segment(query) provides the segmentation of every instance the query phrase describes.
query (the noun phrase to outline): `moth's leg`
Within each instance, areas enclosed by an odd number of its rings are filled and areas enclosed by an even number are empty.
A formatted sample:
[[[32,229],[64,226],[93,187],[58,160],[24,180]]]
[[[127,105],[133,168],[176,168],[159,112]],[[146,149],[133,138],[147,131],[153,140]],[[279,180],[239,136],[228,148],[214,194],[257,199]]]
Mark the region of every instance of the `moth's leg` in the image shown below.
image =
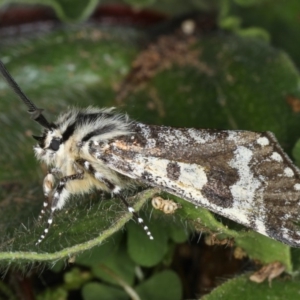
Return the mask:
[[[45,198],[45,200],[43,203],[43,207],[38,217],[39,222],[40,221],[44,215],[46,211],[46,210],[51,204],[52,197],[49,196],[53,193],[53,189],[55,184],[55,175],[56,175],[62,172],[60,170],[56,168],[52,168],[45,177],[43,181],[43,190]]]
[[[120,194],[115,194],[116,196],[120,198],[126,207],[127,207],[128,211],[132,213],[134,218],[143,228],[148,236],[150,240],[153,240],[153,237],[148,227],[147,225],[146,227],[144,220],[135,212],[134,208],[130,206],[130,205],[127,201],[122,194],[118,193]]]
[[[77,162],[86,169],[86,171],[93,175],[95,179],[96,179],[103,183],[111,192],[114,195],[121,199],[124,204],[137,222],[142,225],[143,229],[144,229],[151,240],[153,239],[153,237],[148,227],[149,226],[144,225],[144,220],[136,213],[134,209],[127,201],[121,193],[122,188],[116,185],[106,178],[99,172],[94,168],[90,162],[81,160]]]
[[[68,182],[74,180],[79,180],[83,179],[84,175],[83,171],[78,173],[67,176],[61,178],[56,188],[51,194],[49,198],[50,209],[50,215],[47,221],[47,225],[45,229],[44,228],[44,232],[40,237],[36,244],[37,245],[42,242],[46,235],[49,231],[49,229],[53,221],[53,217],[55,210],[60,209],[63,207],[66,202],[66,201],[70,194],[66,187],[65,187]]]

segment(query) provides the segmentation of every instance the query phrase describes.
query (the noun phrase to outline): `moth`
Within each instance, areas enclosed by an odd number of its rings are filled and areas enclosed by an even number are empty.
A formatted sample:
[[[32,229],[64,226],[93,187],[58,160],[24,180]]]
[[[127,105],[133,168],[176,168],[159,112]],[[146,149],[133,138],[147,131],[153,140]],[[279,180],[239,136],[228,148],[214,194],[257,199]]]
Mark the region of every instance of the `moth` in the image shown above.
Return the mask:
[[[123,195],[124,191],[138,185],[154,186],[188,201],[246,226],[262,234],[292,246],[300,247],[299,215],[300,211],[300,179],[299,170],[284,152],[272,132],[261,132],[184,128],[176,128],[143,124],[132,120],[125,114],[116,113],[113,108],[102,109],[91,107],[83,109],[73,108],[62,114],[52,123],[48,122],[42,113],[24,94],[1,62],[0,65],[1,73],[12,88],[27,106],[31,117],[45,129],[40,137],[33,136],[39,143],[33,148],[37,159],[49,165],[49,171],[44,180],[43,189],[48,201],[44,202],[45,207],[50,206],[50,215],[47,226],[36,244],[43,240],[48,232],[56,210],[62,209],[70,195],[88,193],[93,189],[107,191],[120,198],[140,224],[144,222],[129,205]],[[149,237],[153,238],[147,226],[143,226]]]

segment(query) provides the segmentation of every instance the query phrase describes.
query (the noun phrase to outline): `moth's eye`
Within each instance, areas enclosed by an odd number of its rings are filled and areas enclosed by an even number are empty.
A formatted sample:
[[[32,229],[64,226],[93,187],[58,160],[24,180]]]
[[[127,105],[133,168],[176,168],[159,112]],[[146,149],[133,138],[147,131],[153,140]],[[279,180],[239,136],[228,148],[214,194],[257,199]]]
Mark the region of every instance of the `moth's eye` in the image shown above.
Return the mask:
[[[51,149],[54,151],[57,151],[59,149],[61,142],[61,140],[56,139],[52,139],[50,144],[49,147]]]

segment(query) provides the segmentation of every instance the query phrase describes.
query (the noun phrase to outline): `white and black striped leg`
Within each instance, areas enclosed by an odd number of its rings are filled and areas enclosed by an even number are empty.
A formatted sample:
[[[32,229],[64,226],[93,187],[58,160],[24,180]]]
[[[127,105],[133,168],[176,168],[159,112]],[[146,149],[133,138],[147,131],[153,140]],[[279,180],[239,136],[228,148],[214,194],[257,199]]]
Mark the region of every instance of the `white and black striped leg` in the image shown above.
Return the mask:
[[[148,227],[147,225],[146,227],[144,220],[136,213],[134,209],[121,194],[114,194],[118,197],[119,197],[127,208],[129,212],[133,214],[134,219],[142,226],[150,240],[152,240],[154,239]]]
[[[51,203],[48,202],[52,199],[48,196],[53,192],[53,188],[55,183],[55,178],[52,172],[50,171],[45,177],[43,183],[43,190],[45,198],[45,200],[43,204],[43,207],[38,217],[38,221],[40,221],[45,214],[46,211],[49,207]]]
[[[65,187],[67,182],[74,180],[78,180],[83,179],[83,173],[78,173],[72,175],[63,177],[59,182],[54,192],[49,198],[49,202],[51,210],[50,211],[50,215],[47,221],[47,225],[39,239],[36,243],[36,245],[40,244],[43,240],[48,232],[50,227],[53,222],[53,217],[55,210],[60,209],[63,207],[66,202],[66,201],[70,194],[66,188]]]
[[[124,197],[120,194],[121,188],[113,183],[105,177],[99,172],[97,172],[93,166],[87,161],[82,160],[78,160],[77,163],[78,163],[82,166],[99,181],[106,185],[106,187],[110,190],[112,194],[120,198],[127,208],[129,212],[133,214],[134,219],[140,224],[142,225],[147,234],[152,241],[153,237],[148,227],[149,226],[144,225],[144,220],[140,217],[138,215],[135,211],[133,207],[131,207]]]
[[[79,160],[77,160],[76,163],[77,163],[85,169],[89,174],[93,175],[94,178],[101,182],[114,194],[119,193],[119,192],[121,189],[121,188],[112,183],[112,182],[105,177],[93,167],[91,163],[85,160],[81,159]]]
[[[39,222],[40,221],[44,215],[47,209],[50,205],[49,200],[51,200],[51,198],[53,198],[48,196],[53,192],[53,188],[55,183],[55,176],[53,175],[58,174],[62,172],[60,170],[56,168],[52,168],[49,172],[45,177],[43,183],[43,190],[45,198],[45,200],[43,204],[43,207],[38,217]]]
[[[44,202],[43,203],[43,208],[42,208],[38,217],[38,221],[41,221],[46,212],[48,207],[49,207],[49,202],[48,204],[49,198],[46,198]]]

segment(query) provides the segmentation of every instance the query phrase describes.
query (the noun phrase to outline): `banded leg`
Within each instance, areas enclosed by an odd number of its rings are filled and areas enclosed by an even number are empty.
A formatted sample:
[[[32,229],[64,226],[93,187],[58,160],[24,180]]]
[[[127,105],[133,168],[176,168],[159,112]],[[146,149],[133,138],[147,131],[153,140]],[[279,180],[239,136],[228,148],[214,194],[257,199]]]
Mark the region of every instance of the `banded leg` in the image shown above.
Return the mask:
[[[144,220],[135,212],[134,208],[130,206],[130,205],[124,197],[120,194],[116,194],[122,201],[126,207],[127,207],[128,211],[132,213],[134,218],[143,228],[148,236],[150,240],[152,240],[154,239],[148,227],[147,225],[146,227]]]
[[[59,169],[53,167],[45,177],[43,181],[43,189],[44,195],[46,200],[43,203],[43,208],[40,213],[38,217],[38,221],[40,221],[44,215],[46,211],[46,210],[49,206],[49,199],[52,199],[48,196],[53,192],[53,188],[55,184],[55,176],[53,175],[61,173]]]
[[[106,187],[110,190],[112,194],[120,198],[130,213],[132,213],[133,217],[140,225],[145,224],[143,219],[135,212],[134,208],[130,206],[130,205],[120,192],[121,192],[122,189],[103,176],[100,172],[97,172],[93,166],[87,161],[85,161],[82,160],[77,162],[82,166],[99,181],[106,185]],[[151,240],[153,239],[153,237],[148,227],[149,226],[143,225],[145,226],[142,226]]]
[[[40,222],[45,214],[47,209],[49,205],[49,198],[45,198],[45,201],[43,203],[43,208],[42,208],[38,217],[38,221]]]
[[[50,211],[50,215],[48,219],[46,229],[45,227],[44,232],[36,243],[36,245],[40,244],[45,237],[48,232],[50,227],[53,222],[53,217],[55,210],[60,209],[63,207],[66,202],[66,201],[70,194],[66,188],[65,187],[68,181],[84,179],[83,178],[84,173],[82,172],[78,173],[61,178],[56,188],[53,193],[49,198],[49,202],[51,210]]]

